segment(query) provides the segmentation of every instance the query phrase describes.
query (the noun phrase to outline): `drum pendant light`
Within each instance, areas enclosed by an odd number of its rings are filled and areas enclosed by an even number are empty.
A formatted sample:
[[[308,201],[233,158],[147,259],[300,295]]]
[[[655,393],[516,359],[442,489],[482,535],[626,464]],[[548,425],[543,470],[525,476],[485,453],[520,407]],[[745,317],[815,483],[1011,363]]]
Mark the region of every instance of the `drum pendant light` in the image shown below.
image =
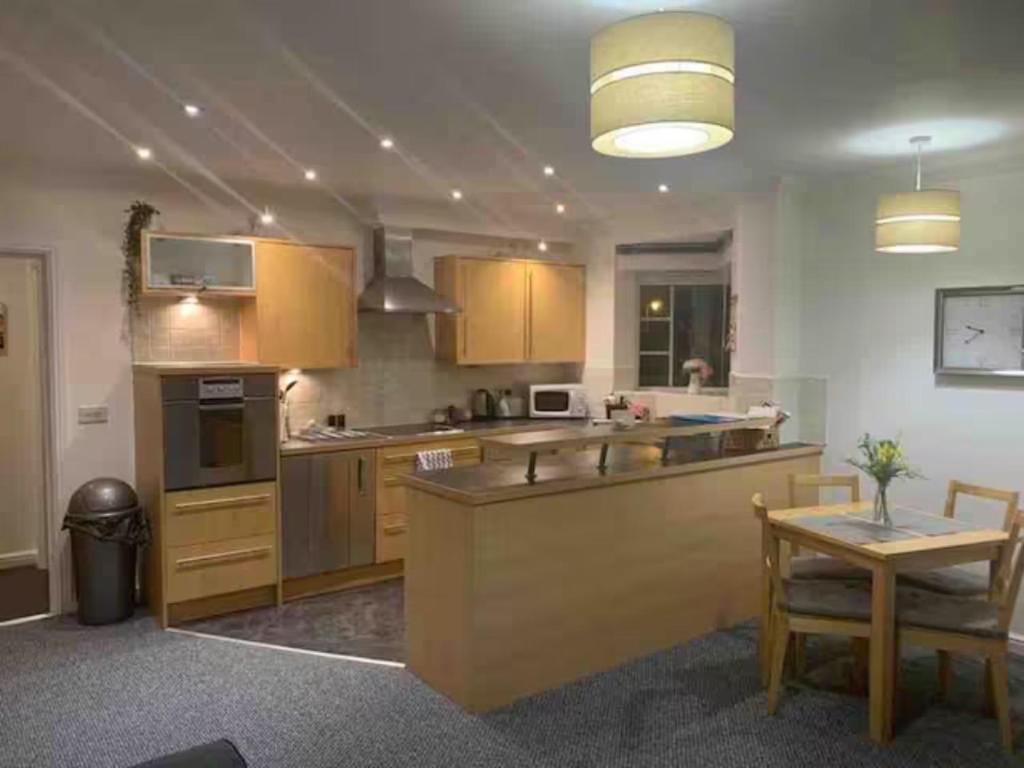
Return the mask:
[[[682,12],[662,12],[627,19],[602,30],[591,41],[591,137],[593,149],[602,154],[623,157],[667,158],[708,151],[728,143],[734,136],[734,34],[732,28],[719,18],[703,14]]]
[[[932,253],[953,252],[960,248],[960,192],[949,190],[921,190],[921,162],[923,149],[932,139],[926,136],[916,136],[909,141],[917,148],[916,186],[913,192],[882,195],[879,200],[876,219],[876,251],[890,253]]]

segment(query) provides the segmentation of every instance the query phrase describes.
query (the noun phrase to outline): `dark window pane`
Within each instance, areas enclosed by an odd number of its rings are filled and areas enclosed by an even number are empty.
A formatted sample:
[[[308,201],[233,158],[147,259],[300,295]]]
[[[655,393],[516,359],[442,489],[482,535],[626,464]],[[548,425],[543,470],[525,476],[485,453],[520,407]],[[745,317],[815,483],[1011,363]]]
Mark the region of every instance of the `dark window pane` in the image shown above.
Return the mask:
[[[641,320],[640,329],[640,351],[656,351],[669,352],[670,338],[671,324],[664,320]]]
[[[693,358],[704,358],[713,369],[713,376],[704,382],[705,386],[723,387],[728,385],[728,355],[724,348],[726,327],[726,309],[727,287],[720,285],[697,285],[693,286],[678,286],[674,287],[673,338],[674,342],[673,369],[675,386],[686,386],[690,377],[682,368],[686,360]]]
[[[670,286],[640,286],[641,317],[670,317]]]
[[[641,355],[639,367],[639,383],[640,387],[653,386],[667,386],[669,382],[669,355]]]

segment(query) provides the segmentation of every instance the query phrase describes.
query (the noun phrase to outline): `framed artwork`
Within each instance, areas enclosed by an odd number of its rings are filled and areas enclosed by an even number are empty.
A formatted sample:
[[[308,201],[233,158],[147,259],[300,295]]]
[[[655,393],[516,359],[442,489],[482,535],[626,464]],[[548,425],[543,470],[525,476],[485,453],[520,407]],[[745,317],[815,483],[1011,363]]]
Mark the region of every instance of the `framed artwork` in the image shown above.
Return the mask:
[[[940,374],[964,374],[984,376],[1024,376],[1024,286],[940,289],[936,291],[934,370]]]

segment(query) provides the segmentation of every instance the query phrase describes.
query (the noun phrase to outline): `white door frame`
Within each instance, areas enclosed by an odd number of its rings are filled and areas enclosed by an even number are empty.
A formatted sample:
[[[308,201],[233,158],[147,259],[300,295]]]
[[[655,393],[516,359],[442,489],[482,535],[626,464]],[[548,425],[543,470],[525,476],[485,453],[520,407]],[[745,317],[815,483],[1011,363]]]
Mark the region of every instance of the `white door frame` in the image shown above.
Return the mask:
[[[41,308],[40,329],[43,393],[43,409],[44,525],[49,587],[49,614],[61,614],[65,602],[63,585],[67,579],[59,539],[59,527],[56,507],[59,487],[59,464],[56,459],[56,448],[58,444],[59,422],[58,391],[59,329],[56,295],[55,258],[50,248],[0,247],[0,258],[34,259],[40,266]]]

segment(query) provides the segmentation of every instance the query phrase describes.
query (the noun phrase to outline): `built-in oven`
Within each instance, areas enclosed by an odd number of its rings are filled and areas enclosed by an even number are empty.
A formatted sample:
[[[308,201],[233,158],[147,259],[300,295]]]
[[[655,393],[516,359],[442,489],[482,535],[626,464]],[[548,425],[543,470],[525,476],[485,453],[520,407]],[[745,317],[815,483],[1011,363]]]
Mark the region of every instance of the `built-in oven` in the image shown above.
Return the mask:
[[[277,380],[274,374],[249,374],[237,376],[167,376],[162,379],[165,489],[179,490],[273,480],[276,476],[278,443],[277,418]]]

